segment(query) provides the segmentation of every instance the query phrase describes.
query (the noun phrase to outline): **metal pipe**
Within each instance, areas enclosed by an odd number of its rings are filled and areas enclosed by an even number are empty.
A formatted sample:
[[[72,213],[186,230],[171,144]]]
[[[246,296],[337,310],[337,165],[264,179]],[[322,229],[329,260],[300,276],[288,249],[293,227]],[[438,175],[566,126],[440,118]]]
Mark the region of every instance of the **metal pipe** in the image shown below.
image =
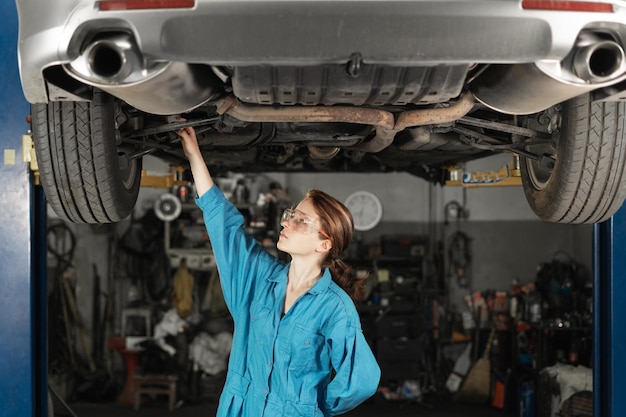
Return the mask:
[[[578,48],[574,56],[572,65],[573,71],[577,76],[584,80],[595,83],[613,79],[615,76],[624,71],[625,59],[624,49],[617,42],[606,40],[597,42]]]
[[[82,51],[80,56],[73,60],[69,65],[73,73],[93,82],[112,84],[122,83],[126,80],[135,78],[140,79],[142,69],[145,67],[141,54],[136,45],[128,34],[118,34],[104,38],[100,38],[86,45]]]
[[[471,93],[466,93],[455,103],[448,107],[434,108],[432,109],[407,111],[400,114],[394,128],[397,132],[408,127],[421,126],[433,124],[449,123],[455,121],[469,113],[474,108],[475,100]]]
[[[179,62],[150,62],[144,59],[130,34],[120,33],[104,38],[100,38],[85,46],[81,54],[75,60],[63,66],[65,70],[70,76],[119,98],[138,109],[149,113],[163,115],[180,114],[191,110],[211,99],[214,95],[219,81],[209,66]]]
[[[368,141],[356,146],[351,147],[350,149],[359,151],[363,152],[374,153],[380,152],[392,144],[396,134],[398,131],[394,129],[389,129],[378,127],[376,129],[376,134],[373,138]]]
[[[255,106],[243,104],[232,96],[227,97],[218,107],[217,112],[221,114],[227,114],[242,121],[253,122],[338,122],[362,124],[376,127],[376,135],[369,141],[350,148],[358,151],[374,153],[381,151],[392,144],[396,133],[408,127],[452,122],[472,111],[475,102],[472,94],[466,93],[454,105],[434,109],[412,110],[400,114],[396,122],[393,113],[387,111],[357,107],[335,106],[295,107]]]
[[[393,114],[387,111],[357,107],[335,106],[300,106],[296,107],[284,106],[277,107],[273,106],[256,106],[246,105],[240,102],[230,95],[217,110],[219,114],[227,114],[242,121],[253,122],[342,122],[377,126],[388,129],[393,129],[395,123]]]

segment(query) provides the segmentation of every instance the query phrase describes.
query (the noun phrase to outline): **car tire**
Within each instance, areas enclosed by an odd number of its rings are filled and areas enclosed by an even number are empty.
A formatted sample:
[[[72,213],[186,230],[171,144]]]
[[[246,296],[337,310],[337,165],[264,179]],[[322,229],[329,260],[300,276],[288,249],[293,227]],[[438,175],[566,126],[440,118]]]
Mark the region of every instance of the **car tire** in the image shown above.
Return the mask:
[[[595,223],[607,220],[620,208],[626,195],[626,180],[624,169],[626,158],[626,120],[626,102],[593,102],[590,94],[585,94],[562,104],[560,136],[554,164],[543,164],[528,158],[521,158],[521,172],[524,191],[531,208],[541,219],[559,223]],[[541,154],[542,150],[530,147],[528,150]],[[542,149],[554,155],[554,148],[552,150]]]
[[[114,97],[100,91],[95,91],[90,102],[51,102],[47,104],[33,104],[32,109],[32,128],[41,181],[49,204],[59,217],[77,223],[108,223],[120,221],[130,215],[134,207],[139,191],[141,176],[141,158],[130,159],[128,152],[118,147],[116,141],[116,130],[114,116]]]

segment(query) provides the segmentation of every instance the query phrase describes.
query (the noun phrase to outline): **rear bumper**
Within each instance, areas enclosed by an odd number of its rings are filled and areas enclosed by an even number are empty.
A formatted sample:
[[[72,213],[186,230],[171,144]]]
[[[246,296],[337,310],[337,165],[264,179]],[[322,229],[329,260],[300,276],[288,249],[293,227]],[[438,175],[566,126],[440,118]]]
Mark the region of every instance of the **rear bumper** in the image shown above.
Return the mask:
[[[131,33],[146,59],[234,66],[264,65],[305,65],[347,62],[353,53],[360,53],[364,62],[400,66],[433,65],[468,63],[524,63],[561,60],[569,53],[580,31],[589,27],[603,27],[626,43],[626,3],[617,2],[612,13],[523,11],[518,0],[491,0],[455,1],[441,0],[415,1],[284,1],[198,0],[195,9],[98,12],[92,1],[57,1],[50,14],[40,8],[38,0],[17,0],[20,23],[19,49],[20,69],[25,96],[29,102],[46,102],[48,98],[42,72],[46,67],[69,62],[77,57],[86,40],[103,31],[125,31]]]

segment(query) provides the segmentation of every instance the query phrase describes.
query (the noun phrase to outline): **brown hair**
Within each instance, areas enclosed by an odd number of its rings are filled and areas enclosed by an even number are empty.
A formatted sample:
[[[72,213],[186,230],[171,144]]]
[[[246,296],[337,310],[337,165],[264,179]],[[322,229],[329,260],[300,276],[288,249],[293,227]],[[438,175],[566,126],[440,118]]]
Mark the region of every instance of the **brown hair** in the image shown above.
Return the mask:
[[[309,199],[312,203],[316,212],[319,216],[321,229],[329,235],[332,242],[332,247],[321,265],[330,269],[333,280],[355,300],[358,290],[355,278],[349,265],[339,258],[351,242],[353,234],[354,228],[352,215],[347,207],[335,198],[317,189],[312,189],[307,192],[304,199]]]

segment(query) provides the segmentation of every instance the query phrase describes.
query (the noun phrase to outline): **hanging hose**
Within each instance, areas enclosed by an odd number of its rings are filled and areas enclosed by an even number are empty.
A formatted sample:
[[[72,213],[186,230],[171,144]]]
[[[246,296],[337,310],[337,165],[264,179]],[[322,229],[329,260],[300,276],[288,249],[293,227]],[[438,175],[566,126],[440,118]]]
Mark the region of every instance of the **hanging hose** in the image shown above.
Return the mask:
[[[469,285],[468,273],[471,262],[471,255],[470,246],[471,238],[463,232],[457,230],[451,237],[448,246],[448,261],[450,274],[456,277],[459,287],[464,288],[468,287]]]
[[[47,251],[55,257],[57,273],[62,273],[69,267],[73,266],[73,261],[76,239],[76,237],[66,224],[62,222],[57,222],[48,227],[47,232]]]

